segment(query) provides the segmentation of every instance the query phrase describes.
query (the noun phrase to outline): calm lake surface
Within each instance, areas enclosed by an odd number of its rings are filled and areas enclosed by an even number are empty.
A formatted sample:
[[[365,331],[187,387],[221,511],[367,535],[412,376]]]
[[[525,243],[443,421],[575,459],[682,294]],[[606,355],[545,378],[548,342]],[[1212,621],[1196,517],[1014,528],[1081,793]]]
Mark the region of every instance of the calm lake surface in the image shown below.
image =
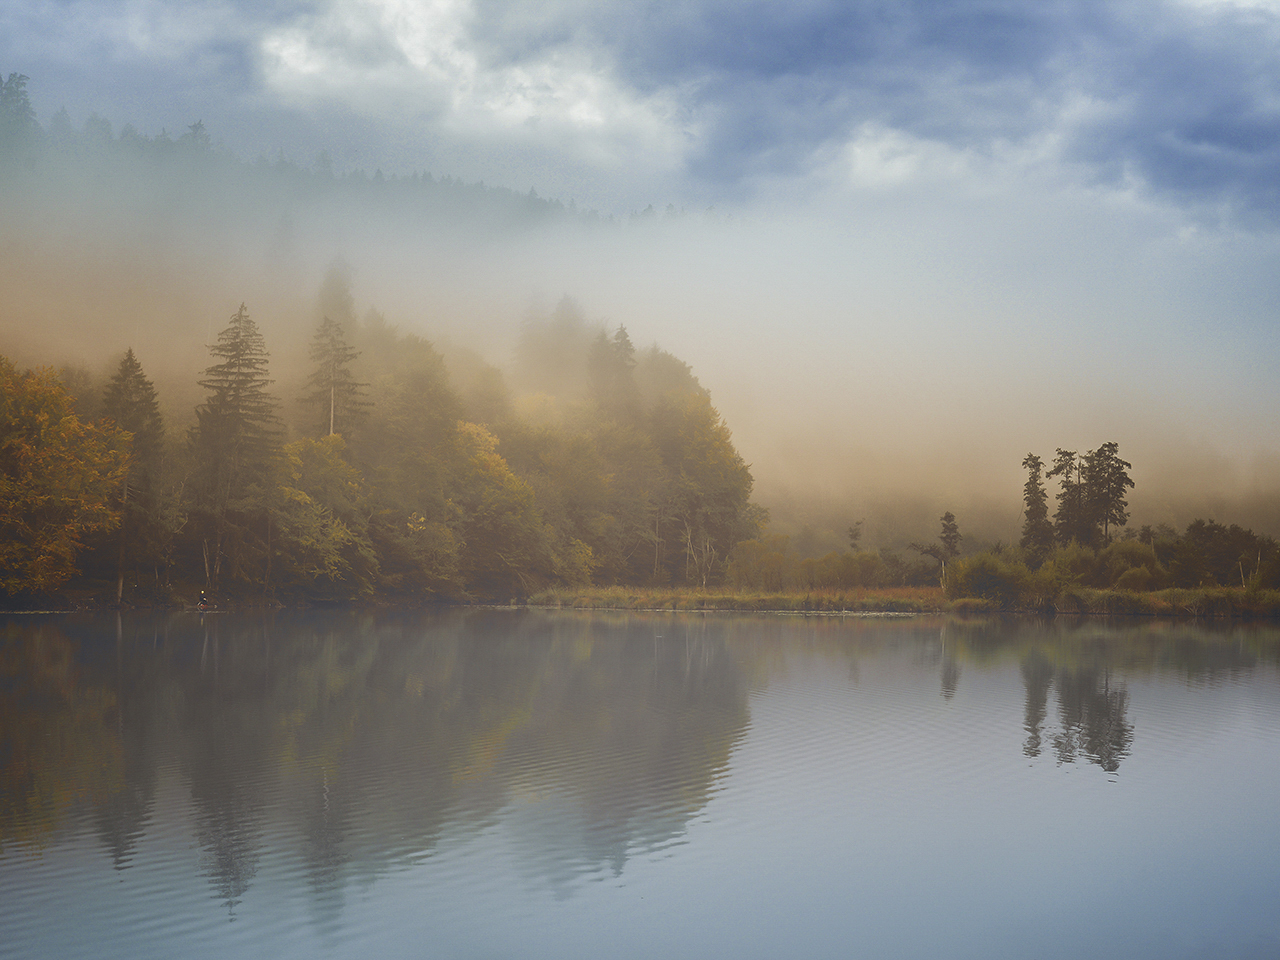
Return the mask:
[[[6,957],[919,958],[1280,958],[1280,631],[1271,626],[597,613],[473,610],[419,613],[0,616],[0,954]]]

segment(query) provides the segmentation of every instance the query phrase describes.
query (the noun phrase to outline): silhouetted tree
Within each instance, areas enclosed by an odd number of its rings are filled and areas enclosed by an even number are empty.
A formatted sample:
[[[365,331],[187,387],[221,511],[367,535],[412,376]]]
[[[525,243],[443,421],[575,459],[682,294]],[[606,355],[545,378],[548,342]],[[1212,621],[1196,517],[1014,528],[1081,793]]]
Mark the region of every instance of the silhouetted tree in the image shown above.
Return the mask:
[[[1095,546],[1095,527],[1088,517],[1086,508],[1085,487],[1082,476],[1082,463],[1076,452],[1058,448],[1052,468],[1047,472],[1046,476],[1059,478],[1060,488],[1057,496],[1058,506],[1054,516],[1054,530],[1058,542],[1065,546],[1073,541],[1088,546]]]
[[[164,436],[164,426],[153,384],[144,374],[141,365],[130,348],[121,360],[117,370],[104,391],[103,411],[118,427],[132,434],[131,456],[120,494],[122,518],[118,541],[116,602],[122,599],[127,554],[131,544],[145,544],[147,528],[156,517]]]
[[[0,157],[19,155],[31,147],[40,131],[26,88],[28,77],[17,73],[10,73],[7,79],[0,79]]]
[[[351,369],[351,363],[361,355],[346,343],[341,325],[325,316],[315,334],[310,351],[310,359],[318,365],[308,380],[309,391],[301,401],[319,410],[318,422],[327,424],[327,435],[349,431],[351,427],[364,418],[368,403],[363,399],[367,385],[356,381]]]
[[[269,521],[266,509],[272,464],[280,447],[275,398],[269,393],[268,360],[265,341],[243,304],[209,350],[220,361],[209,367],[200,385],[209,391],[208,400],[197,409],[197,422],[189,436],[195,461],[195,506],[207,522],[203,545],[207,589],[217,589],[224,558],[231,558],[235,574],[241,574],[247,549],[259,542],[257,531],[260,527],[269,559]]]
[[[1127,471],[1133,466],[1118,457],[1118,445],[1114,442],[1108,442],[1085,455],[1083,469],[1086,509],[1092,523],[1101,526],[1101,541],[1104,546],[1111,542],[1110,526],[1122,527],[1127,523],[1129,516],[1126,496],[1127,490],[1135,486]]]
[[[1047,497],[1042,478],[1043,463],[1038,456],[1030,453],[1023,459],[1022,466],[1028,470],[1028,478],[1024,488],[1024,510],[1025,518],[1020,545],[1025,552],[1032,568],[1038,568],[1048,556],[1053,547],[1054,533],[1053,527],[1048,518]]]
[[[957,522],[953,513],[946,511],[940,519],[941,527],[938,544],[909,543],[909,548],[934,559],[938,563],[939,581],[942,586],[946,586],[947,563],[959,555],[959,546],[963,538],[959,531]]]

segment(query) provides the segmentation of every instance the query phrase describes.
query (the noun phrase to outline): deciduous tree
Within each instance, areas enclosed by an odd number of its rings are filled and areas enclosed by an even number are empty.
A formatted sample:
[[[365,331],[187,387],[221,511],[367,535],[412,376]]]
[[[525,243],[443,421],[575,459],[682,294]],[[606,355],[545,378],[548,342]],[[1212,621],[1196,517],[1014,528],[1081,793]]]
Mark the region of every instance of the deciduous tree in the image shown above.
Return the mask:
[[[86,535],[113,530],[120,518],[115,499],[128,467],[128,437],[111,423],[84,423],[74,415],[72,400],[51,369],[19,373],[8,359],[0,356],[0,588],[11,595],[53,591],[75,573],[75,559]]]

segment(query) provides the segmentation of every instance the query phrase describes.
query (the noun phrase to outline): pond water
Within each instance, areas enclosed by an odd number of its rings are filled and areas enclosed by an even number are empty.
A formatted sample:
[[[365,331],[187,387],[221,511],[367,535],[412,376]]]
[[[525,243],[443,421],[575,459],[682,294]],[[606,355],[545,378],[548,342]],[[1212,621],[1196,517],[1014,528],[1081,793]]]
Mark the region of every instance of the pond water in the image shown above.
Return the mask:
[[[459,610],[434,612],[9,616],[0,625],[0,956],[42,957],[877,958],[1274,958],[1280,955],[1280,632],[1273,626],[709,615]]]

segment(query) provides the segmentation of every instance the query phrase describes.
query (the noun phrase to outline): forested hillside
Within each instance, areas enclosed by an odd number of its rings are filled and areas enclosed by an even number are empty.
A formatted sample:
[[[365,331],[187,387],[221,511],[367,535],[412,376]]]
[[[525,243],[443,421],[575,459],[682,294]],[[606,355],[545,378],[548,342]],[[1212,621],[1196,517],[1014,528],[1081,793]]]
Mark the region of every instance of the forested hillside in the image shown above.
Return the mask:
[[[282,155],[245,161],[222,149],[199,120],[178,135],[145,135],[93,115],[76,128],[64,110],[39,124],[19,73],[0,81],[0,195],[12,224],[0,239],[0,593],[5,604],[29,604],[66,593],[125,603],[189,602],[200,596],[258,602],[523,598],[545,588],[622,585],[804,592],[874,587],[944,587],[951,594],[1033,606],[1078,587],[1146,590],[1237,583],[1242,589],[1280,586],[1280,550],[1268,535],[1196,518],[1181,535],[1171,526],[1128,527],[1129,464],[1112,441],[1083,454],[1061,449],[1050,463],[1028,454],[1019,544],[1001,542],[961,504],[946,504],[937,541],[918,539],[932,521],[919,504],[881,503],[873,515],[858,489],[839,492],[819,522],[797,524],[795,503],[782,503],[774,529],[752,498],[754,479],[708,391],[685,362],[656,345],[638,347],[625,325],[589,318],[572,298],[528,311],[502,368],[447,333],[502,326],[490,302],[468,303],[451,280],[483,260],[486,278],[514,269],[567,229],[588,242],[660,219],[650,208],[624,222],[539,196],[434,176],[337,171],[325,154],[304,165]],[[356,309],[348,249],[358,250],[377,297],[397,295],[397,310]],[[490,355],[510,349],[509,337],[483,342]],[[1047,478],[1057,481],[1057,510],[1050,518]],[[850,446],[850,438],[831,434],[826,447]]]
[[[705,584],[719,577],[733,544],[756,536],[764,513],[750,503],[752,478],[723,421],[687,365],[656,347],[637,351],[623,327],[611,332],[588,323],[567,299],[551,315],[525,324],[516,370],[525,387],[517,398],[496,369],[479,367],[467,392],[456,389],[441,353],[428,341],[389,326],[374,314],[361,324],[322,317],[310,348],[311,373],[304,383],[275,383],[269,347],[247,307],[242,305],[211,347],[194,425],[180,435],[166,429],[155,387],[131,349],[106,384],[82,380],[75,398],[50,371],[21,372],[5,361],[0,433],[6,445],[8,539],[31,547],[12,557],[4,588],[12,598],[57,589],[79,576],[100,584],[114,580],[116,599],[163,601],[199,594],[256,599],[342,600],[374,597],[511,599],[551,584],[626,583]],[[98,421],[74,415],[76,401],[103,414]]]

